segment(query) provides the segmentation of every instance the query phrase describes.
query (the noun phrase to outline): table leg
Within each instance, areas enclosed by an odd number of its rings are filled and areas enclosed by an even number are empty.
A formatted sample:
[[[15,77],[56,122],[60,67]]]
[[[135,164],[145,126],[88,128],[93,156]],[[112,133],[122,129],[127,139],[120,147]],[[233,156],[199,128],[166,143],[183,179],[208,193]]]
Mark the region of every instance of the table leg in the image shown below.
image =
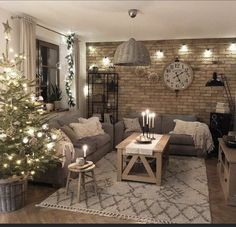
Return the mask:
[[[78,204],[80,201],[80,194],[81,188],[82,178],[82,174],[80,171],[78,179],[78,185],[77,198]]]
[[[122,151],[123,151],[122,149],[118,149],[117,152],[117,181],[121,181],[122,179],[123,163]]]
[[[69,188],[70,178],[71,173],[69,170],[68,173],[66,185],[66,195],[68,195]]]
[[[98,196],[97,191],[97,187],[95,175],[94,170],[92,170],[92,175],[94,183],[94,185],[95,195]]]
[[[156,156],[156,183],[159,187],[161,185],[162,173],[162,155],[161,153],[157,153]]]
[[[87,193],[85,189],[85,177],[84,173],[81,174],[82,178],[82,186],[84,191],[85,197],[85,201],[87,201]]]

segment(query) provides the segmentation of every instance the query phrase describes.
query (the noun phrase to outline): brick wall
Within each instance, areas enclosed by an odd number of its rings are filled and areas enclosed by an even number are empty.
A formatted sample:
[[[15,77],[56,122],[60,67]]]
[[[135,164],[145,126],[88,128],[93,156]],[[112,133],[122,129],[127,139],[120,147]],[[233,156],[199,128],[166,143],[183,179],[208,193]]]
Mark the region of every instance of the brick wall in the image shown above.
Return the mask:
[[[143,41],[150,53],[151,59],[151,66],[145,70],[158,77],[149,78],[141,73],[137,74],[136,67],[116,67],[116,70],[119,74],[119,118],[126,116],[131,112],[141,112],[147,108],[158,113],[169,113],[196,114],[201,121],[209,123],[209,113],[214,111],[217,102],[228,102],[223,87],[205,87],[205,83],[211,78],[213,72],[224,73],[227,77],[229,82],[232,95],[235,96],[236,86],[236,52],[229,51],[229,46],[235,39],[196,39],[192,40],[176,40],[154,41]],[[185,91],[180,91],[177,98],[174,91],[168,89],[163,82],[163,71],[166,65],[174,61],[176,55],[182,61],[190,64],[194,72],[194,79],[191,85]],[[116,48],[121,42],[105,42],[101,43],[87,43],[87,67],[94,64],[102,68],[102,60],[106,55],[112,61]],[[212,52],[212,57],[205,58],[203,53],[209,47]],[[159,60],[156,56],[156,51],[163,49],[164,57]],[[184,42],[188,47],[188,52],[180,52],[179,49]],[[90,46],[95,47],[94,51],[90,51]]]

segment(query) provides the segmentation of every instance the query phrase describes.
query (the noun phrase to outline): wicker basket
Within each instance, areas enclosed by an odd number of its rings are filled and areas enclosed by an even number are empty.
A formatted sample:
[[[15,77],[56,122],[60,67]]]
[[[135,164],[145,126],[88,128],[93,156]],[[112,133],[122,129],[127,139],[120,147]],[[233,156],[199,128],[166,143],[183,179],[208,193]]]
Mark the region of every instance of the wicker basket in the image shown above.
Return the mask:
[[[27,183],[27,179],[23,178],[17,178],[13,179],[0,179],[0,212],[9,212],[22,208],[25,204],[26,197]]]

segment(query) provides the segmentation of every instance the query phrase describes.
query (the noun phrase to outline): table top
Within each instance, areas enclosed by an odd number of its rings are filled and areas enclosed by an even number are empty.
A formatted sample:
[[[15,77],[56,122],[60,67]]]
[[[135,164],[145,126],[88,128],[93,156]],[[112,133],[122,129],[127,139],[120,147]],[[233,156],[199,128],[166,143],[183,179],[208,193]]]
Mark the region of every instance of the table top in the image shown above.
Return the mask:
[[[222,149],[225,154],[227,161],[231,163],[236,163],[236,150],[235,148],[231,148],[226,145],[222,138],[218,138],[219,142],[220,145]]]
[[[165,148],[168,144],[170,137],[170,135],[165,134],[163,135],[162,136],[160,140],[157,144],[153,150],[153,152],[155,152],[162,153],[165,149]],[[116,146],[116,149],[125,149],[128,144],[129,144],[139,136],[140,136],[140,133],[134,133],[128,137]]]
[[[84,166],[79,165],[76,163],[71,163],[69,166],[68,164],[68,169],[73,172],[86,172],[90,171],[95,168],[95,164],[91,161],[87,161],[87,164],[83,165]]]

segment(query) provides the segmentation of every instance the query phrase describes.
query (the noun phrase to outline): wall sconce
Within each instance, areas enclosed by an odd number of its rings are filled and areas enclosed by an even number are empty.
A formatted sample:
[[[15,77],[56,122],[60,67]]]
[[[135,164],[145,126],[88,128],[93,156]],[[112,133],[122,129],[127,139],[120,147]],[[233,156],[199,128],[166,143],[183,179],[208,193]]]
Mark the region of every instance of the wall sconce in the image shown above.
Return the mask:
[[[181,52],[188,52],[188,46],[186,44],[182,44],[181,48],[178,50]]]
[[[231,52],[236,52],[236,44],[234,42],[230,44],[229,49]]]
[[[156,53],[157,58],[160,59],[164,57],[164,55],[163,50],[158,50]]]
[[[83,89],[84,97],[87,97],[88,95],[88,85],[85,85]]]
[[[102,61],[103,61],[103,65],[107,67],[110,65],[110,59],[108,57],[104,57]]]
[[[88,48],[91,53],[95,53],[96,49],[92,46],[89,46]]]
[[[212,52],[208,47],[204,52],[204,57],[208,58],[212,56]]]

